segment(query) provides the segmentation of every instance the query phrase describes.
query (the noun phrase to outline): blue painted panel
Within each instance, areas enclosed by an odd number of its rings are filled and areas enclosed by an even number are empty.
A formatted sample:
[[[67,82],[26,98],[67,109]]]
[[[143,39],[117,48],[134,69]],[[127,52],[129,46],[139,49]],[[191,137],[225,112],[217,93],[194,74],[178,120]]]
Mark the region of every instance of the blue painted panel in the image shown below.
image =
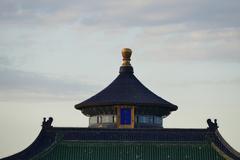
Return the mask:
[[[120,124],[123,125],[130,125],[131,123],[131,108],[121,108],[120,111]]]

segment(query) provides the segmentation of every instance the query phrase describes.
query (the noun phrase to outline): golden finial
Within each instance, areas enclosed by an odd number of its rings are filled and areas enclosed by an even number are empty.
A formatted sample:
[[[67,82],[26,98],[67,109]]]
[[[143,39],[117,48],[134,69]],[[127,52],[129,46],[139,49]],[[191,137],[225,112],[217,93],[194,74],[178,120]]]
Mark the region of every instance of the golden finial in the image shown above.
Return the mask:
[[[122,66],[131,66],[130,61],[131,61],[130,57],[131,59],[132,50],[128,48],[124,48],[122,49],[122,53],[123,61]]]

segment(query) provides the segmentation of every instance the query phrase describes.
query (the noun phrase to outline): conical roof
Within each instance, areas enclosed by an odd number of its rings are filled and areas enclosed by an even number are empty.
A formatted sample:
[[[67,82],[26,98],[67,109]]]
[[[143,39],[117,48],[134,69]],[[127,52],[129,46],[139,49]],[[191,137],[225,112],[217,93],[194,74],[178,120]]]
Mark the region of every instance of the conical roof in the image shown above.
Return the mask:
[[[147,88],[134,76],[132,67],[130,64],[130,58],[131,54],[127,56],[124,52],[123,48],[123,64],[120,68],[120,73],[116,79],[108,86],[104,89],[92,97],[76,105],[75,106],[76,109],[80,109],[80,110],[86,107],[93,107],[123,105],[132,105],[137,106],[135,107],[142,106],[146,107],[148,106],[155,107],[159,107],[164,110],[173,111],[177,110],[177,106],[169,102],[158,96],[151,91]],[[126,52],[132,50],[127,50]]]

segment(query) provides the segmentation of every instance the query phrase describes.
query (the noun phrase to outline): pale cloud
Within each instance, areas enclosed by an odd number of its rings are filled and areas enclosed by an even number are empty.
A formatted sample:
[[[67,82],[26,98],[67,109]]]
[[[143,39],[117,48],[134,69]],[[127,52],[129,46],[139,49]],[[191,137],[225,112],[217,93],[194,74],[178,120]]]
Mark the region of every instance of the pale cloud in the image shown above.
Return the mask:
[[[148,55],[138,59],[147,62],[202,61],[215,61],[240,62],[239,48],[240,40],[240,31],[239,22],[236,20],[240,13],[238,9],[240,2],[236,1],[226,2],[222,2],[215,6],[216,1],[194,1],[185,0],[180,2],[176,0],[168,1],[95,1],[94,2],[73,0],[69,1],[59,0],[41,0],[37,1],[25,0],[20,1],[10,0],[0,1],[0,42],[0,61],[1,65],[8,65],[12,70],[1,70],[6,78],[10,78],[8,74],[15,75],[17,80],[20,74],[26,76],[26,81],[31,81],[30,85],[22,84],[18,81],[8,81],[13,83],[5,86],[12,88],[21,86],[33,89],[48,88],[47,92],[52,93],[59,90],[86,90],[79,84],[72,85],[58,80],[56,84],[54,79],[46,78],[52,73],[57,73],[63,75],[76,75],[83,78],[84,80],[94,82],[94,76],[89,76],[94,67],[88,67],[87,71],[83,66],[89,66],[89,61],[96,66],[104,66],[102,61],[98,61],[99,57],[103,57],[109,65],[116,65],[112,59],[120,56],[114,56],[115,52],[119,52],[121,47],[128,47],[136,49],[136,54]],[[101,72],[94,74],[102,80]],[[47,76],[41,76],[37,78],[41,72],[45,73]],[[34,72],[36,75],[29,74]]]
[[[191,1],[187,0],[181,1],[174,0],[170,1],[114,1],[107,0],[103,1],[87,1],[83,0],[79,1],[75,0],[66,1],[62,0],[58,1],[54,0],[50,1],[44,0],[35,1],[25,0],[20,1],[10,0],[4,0],[0,2],[0,15],[1,23],[32,23],[38,25],[42,23],[45,25],[48,23],[52,24],[71,25],[75,24],[82,25],[93,26],[132,27],[140,27],[153,26],[167,24],[179,24],[183,23],[197,27],[208,27],[217,28],[239,26],[239,21],[237,21],[240,15],[239,9],[240,2],[235,0],[227,1],[219,1],[215,0],[209,1],[205,0],[201,1]]]
[[[76,97],[80,98],[85,96],[95,91],[99,87],[93,84],[89,84],[85,82],[81,83],[82,82],[75,82],[70,80],[66,77],[58,78],[45,75],[17,70],[8,69],[3,67],[0,71],[1,78],[0,81],[0,99],[8,101],[13,99],[16,101],[23,99],[26,100],[34,100],[36,101],[44,99],[44,101],[52,101],[57,99],[60,100],[73,99],[71,98]]]
[[[175,0],[169,1],[101,1],[81,1],[73,0],[69,1],[43,0],[36,1],[24,0],[20,1],[10,0],[4,0],[0,2],[0,33],[4,38],[0,38],[0,54],[11,55],[17,55],[21,52],[27,54],[27,57],[17,57],[25,60],[34,54],[39,56],[42,46],[47,47],[43,50],[48,53],[40,53],[43,54],[48,54],[53,49],[55,53],[59,42],[66,46],[70,40],[72,44],[67,49],[73,52],[77,50],[81,47],[81,50],[88,50],[89,46],[96,45],[101,46],[121,47],[126,44],[137,48],[142,47],[141,52],[145,51],[156,55],[162,60],[214,60],[239,61],[239,54],[240,28],[238,20],[240,16],[240,2],[234,0],[228,1],[209,1],[205,0],[201,1],[192,1],[188,0],[180,1]],[[59,28],[65,28],[62,34],[58,32]],[[116,40],[112,44],[112,39]],[[25,33],[20,34],[23,30]],[[75,44],[79,41],[79,45]]]
[[[136,45],[145,44],[149,44],[145,46],[140,50],[142,53],[146,52],[153,56],[143,57],[146,58],[152,58],[156,61],[174,61],[178,60],[185,61],[189,61],[195,60],[206,61],[210,60],[211,61],[234,61],[239,62],[240,58],[239,50],[240,38],[240,28],[213,29],[205,30],[190,30],[190,32],[186,26],[173,26],[153,27],[145,29],[143,34],[141,34],[136,42]]]
[[[220,86],[224,86],[229,85],[234,86],[238,88],[240,87],[240,76],[239,78],[231,79],[228,78],[224,80],[212,79],[214,80],[201,80],[203,81],[199,80],[191,81],[187,80],[189,81],[174,82],[170,83],[166,83],[167,85],[177,87],[184,87],[199,86],[199,85],[202,86],[215,86],[219,87]]]
[[[0,67],[2,66],[6,66],[5,65],[7,66],[10,65],[10,62],[8,58],[4,56],[2,56],[0,54]]]

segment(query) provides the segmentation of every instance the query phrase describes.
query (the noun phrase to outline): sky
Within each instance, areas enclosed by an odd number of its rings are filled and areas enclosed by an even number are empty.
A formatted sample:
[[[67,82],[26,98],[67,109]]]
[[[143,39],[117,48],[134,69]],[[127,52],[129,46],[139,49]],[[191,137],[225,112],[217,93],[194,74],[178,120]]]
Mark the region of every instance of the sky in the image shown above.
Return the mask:
[[[220,133],[231,146],[240,152],[240,124],[238,126],[240,109],[240,0],[195,0],[173,0],[165,1],[139,0],[123,1],[106,0],[100,1],[86,0],[0,0],[0,7],[0,129],[0,158],[11,155],[24,149],[30,145],[39,134],[43,117],[54,117],[53,125],[60,127],[88,127],[88,119],[73,107],[79,103],[100,91],[113,81],[118,74],[121,63],[121,49],[127,47],[133,49],[132,62],[136,77],[147,87],[161,97],[177,105],[179,109],[166,118],[163,123],[165,128],[207,128],[207,118],[217,119]]]

